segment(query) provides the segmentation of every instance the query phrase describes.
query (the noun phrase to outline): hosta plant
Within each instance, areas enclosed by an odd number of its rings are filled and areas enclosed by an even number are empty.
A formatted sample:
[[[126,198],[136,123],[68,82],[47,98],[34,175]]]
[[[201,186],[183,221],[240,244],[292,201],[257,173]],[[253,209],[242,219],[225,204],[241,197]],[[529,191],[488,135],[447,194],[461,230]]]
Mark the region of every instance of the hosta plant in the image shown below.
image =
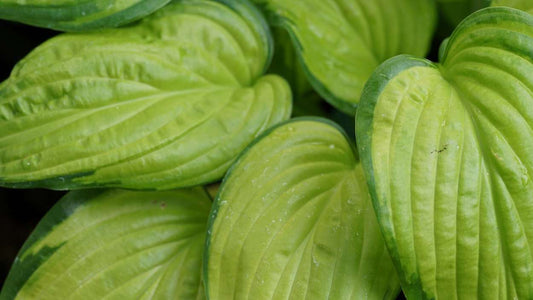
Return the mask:
[[[442,48],[439,63],[408,56],[401,56],[390,60],[378,68],[366,86],[357,116],[356,129],[358,144],[374,205],[389,250],[400,276],[404,291],[410,299],[533,299],[533,187],[530,176],[533,172],[533,91],[533,16],[518,10],[507,8],[488,8],[475,13],[462,22]]]
[[[61,30],[90,32],[61,34],[36,48],[18,63],[0,87],[0,186],[13,188],[84,189],[70,192],[47,213],[20,251],[0,292],[0,300],[23,299],[395,299],[401,287],[408,299],[533,299],[533,153],[533,19],[530,1],[485,0],[254,0],[94,1],[0,0],[0,18]],[[458,23],[470,10],[492,5],[467,17],[430,57],[438,57],[438,64],[423,58],[431,44],[438,45],[432,37],[437,21],[437,6],[450,23]],[[328,119],[307,117],[288,120],[291,115],[321,115],[341,122],[350,134]],[[337,108],[323,106],[321,97]],[[450,31],[440,26],[438,36]]]

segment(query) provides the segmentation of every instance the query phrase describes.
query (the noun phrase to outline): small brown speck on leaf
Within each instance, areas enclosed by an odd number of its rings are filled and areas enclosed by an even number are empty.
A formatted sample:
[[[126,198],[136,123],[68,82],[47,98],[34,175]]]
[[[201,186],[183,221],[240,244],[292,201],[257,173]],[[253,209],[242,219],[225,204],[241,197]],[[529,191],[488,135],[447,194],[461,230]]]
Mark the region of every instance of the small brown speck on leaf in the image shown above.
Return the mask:
[[[444,147],[440,149],[436,149],[429,154],[433,154],[435,153],[439,154],[447,150],[448,148],[448,144],[447,144],[443,146]]]

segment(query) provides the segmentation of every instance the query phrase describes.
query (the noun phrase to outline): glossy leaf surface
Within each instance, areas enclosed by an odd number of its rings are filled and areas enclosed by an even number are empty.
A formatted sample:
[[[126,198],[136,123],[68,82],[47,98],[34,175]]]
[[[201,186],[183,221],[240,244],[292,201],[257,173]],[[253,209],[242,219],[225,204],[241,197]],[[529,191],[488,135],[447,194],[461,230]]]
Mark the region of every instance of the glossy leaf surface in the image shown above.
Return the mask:
[[[139,192],[116,190],[71,191],[54,206],[39,224],[20,252],[8,276],[0,295],[0,299],[185,299],[195,299],[201,291],[201,265],[206,223],[211,202],[209,197],[202,188],[163,192]]]
[[[399,289],[399,282],[381,236],[371,204],[361,168],[352,146],[345,135],[332,123],[318,119],[295,119],[268,132],[258,139],[241,156],[228,173],[215,202],[211,215],[206,248],[205,279],[209,299],[395,299]]]
[[[530,180],[533,169],[533,77],[533,15],[509,8],[488,8],[469,16],[455,31],[444,50],[440,64],[405,56],[396,57],[382,65],[368,82],[357,117],[356,128],[361,156],[377,215],[390,253],[400,273],[403,288],[410,299],[533,299],[533,185]]]
[[[231,1],[229,6],[214,1],[188,0],[173,3],[135,26],[92,34],[66,34],[53,39],[40,46],[17,65],[8,80],[0,84],[0,185],[12,187],[43,187],[60,189],[93,186],[109,186],[136,189],[165,189],[203,184],[220,179],[236,156],[263,130],[289,117],[291,110],[291,91],[284,80],[275,75],[261,76],[269,63],[272,50],[268,28],[258,12],[246,2]]]
[[[376,67],[385,60],[393,56],[404,53],[423,56],[429,48],[436,16],[434,2],[425,0],[409,0],[401,1],[379,0],[372,1],[362,0],[302,0],[298,1],[276,0],[253,0],[265,9],[274,23],[283,26],[289,31],[313,87],[328,101],[342,111],[353,115],[365,83]]]
[[[143,17],[155,11],[171,1],[169,0],[124,0],[120,1],[110,0],[27,0],[23,1],[17,0],[0,0],[0,18],[3,19],[25,23],[31,25],[63,31],[84,31],[119,26]]]

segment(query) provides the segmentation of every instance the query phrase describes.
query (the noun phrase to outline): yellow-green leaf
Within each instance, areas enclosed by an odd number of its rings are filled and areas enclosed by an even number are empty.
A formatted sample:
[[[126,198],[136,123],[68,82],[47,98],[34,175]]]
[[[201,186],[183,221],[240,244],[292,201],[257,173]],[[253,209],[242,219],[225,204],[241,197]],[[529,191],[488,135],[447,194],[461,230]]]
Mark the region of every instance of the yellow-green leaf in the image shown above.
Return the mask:
[[[211,213],[207,239],[204,281],[207,287],[208,299],[378,299],[395,299],[399,290],[399,284],[394,267],[387,252],[373,211],[361,168],[354,147],[337,125],[322,119],[295,119],[267,132],[243,153],[228,173],[217,196]]]
[[[42,220],[22,248],[15,261],[0,294],[1,300],[25,299],[196,299],[201,290],[201,266],[206,224],[211,202],[209,196],[202,188],[162,192],[140,192],[116,190],[95,190],[70,192],[54,206]]]
[[[257,10],[245,1],[228,1],[228,4],[204,0],[176,1],[134,26],[95,33],[61,35],[41,45],[18,64],[8,79],[0,85],[0,185],[11,187],[44,187],[58,189],[89,187],[121,187],[133,189],[166,189],[204,184],[220,179],[237,155],[261,132],[291,115],[291,94],[289,86],[280,76],[262,74],[269,65],[272,45],[268,27]]]

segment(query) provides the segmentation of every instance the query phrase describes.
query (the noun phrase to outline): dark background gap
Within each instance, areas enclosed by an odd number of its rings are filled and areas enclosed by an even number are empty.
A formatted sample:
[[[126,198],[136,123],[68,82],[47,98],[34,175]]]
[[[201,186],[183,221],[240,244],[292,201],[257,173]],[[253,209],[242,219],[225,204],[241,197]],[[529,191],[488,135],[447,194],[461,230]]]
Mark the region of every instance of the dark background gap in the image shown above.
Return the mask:
[[[33,230],[39,221],[46,213],[66,192],[61,192],[38,189],[28,190],[16,190],[0,188],[0,286],[2,286],[10,267],[23,243]],[[58,32],[0,20],[0,41],[4,41],[0,47],[0,82],[4,81],[9,75],[14,65],[34,48]]]

